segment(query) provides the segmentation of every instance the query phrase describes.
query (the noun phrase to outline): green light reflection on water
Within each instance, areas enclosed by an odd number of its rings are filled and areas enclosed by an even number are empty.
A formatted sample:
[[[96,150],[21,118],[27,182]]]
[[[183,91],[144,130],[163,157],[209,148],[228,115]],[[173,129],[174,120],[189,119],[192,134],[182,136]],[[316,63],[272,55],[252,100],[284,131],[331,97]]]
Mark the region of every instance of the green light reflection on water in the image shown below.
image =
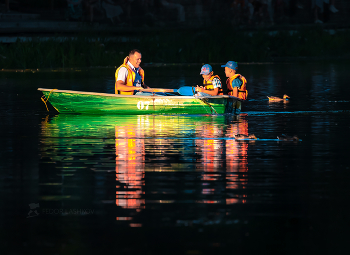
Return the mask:
[[[92,176],[106,174],[110,179],[115,181],[115,201],[116,205],[124,208],[141,210],[147,202],[143,197],[143,191],[145,184],[145,173],[203,172],[199,180],[205,184],[218,180],[222,175],[222,168],[224,163],[230,172],[247,172],[246,156],[248,143],[232,139],[235,133],[248,133],[248,125],[247,120],[244,116],[239,120],[230,119],[225,116],[200,115],[190,116],[163,116],[141,115],[119,116],[97,116],[61,114],[56,116],[45,118],[42,123],[41,136],[41,152],[44,163],[54,162],[51,169],[56,177],[51,175],[47,180],[43,180],[42,183],[50,183],[59,182],[58,178],[62,178],[63,186],[78,187],[82,181],[86,179],[90,180]],[[227,189],[233,189],[245,185],[245,181],[241,183],[238,175],[232,176],[227,174]],[[203,194],[210,194],[215,192],[215,188],[210,190],[203,187]],[[219,201],[207,199],[196,203],[216,203]],[[239,198],[227,200],[227,204],[239,202]],[[62,196],[57,190],[58,201]],[[71,190],[72,196],[79,190]],[[97,178],[106,178],[101,176]]]

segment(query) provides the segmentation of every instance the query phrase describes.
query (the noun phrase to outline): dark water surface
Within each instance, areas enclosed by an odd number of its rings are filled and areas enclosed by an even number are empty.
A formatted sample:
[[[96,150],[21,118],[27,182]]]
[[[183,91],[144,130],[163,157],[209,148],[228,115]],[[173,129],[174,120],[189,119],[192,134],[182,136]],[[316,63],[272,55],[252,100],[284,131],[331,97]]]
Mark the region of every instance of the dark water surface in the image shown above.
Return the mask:
[[[249,100],[242,105],[243,114],[238,118],[220,115],[164,116],[143,115],[135,116],[90,116],[55,114],[53,110],[48,114],[36,88],[52,88],[98,92],[114,92],[114,70],[97,69],[72,72],[0,73],[0,117],[1,143],[0,152],[1,254],[259,254],[347,254],[349,233],[349,156],[350,108],[349,63],[285,63],[281,64],[240,64],[240,71],[248,80]],[[147,84],[152,87],[177,88],[184,85],[195,85],[201,82],[200,66],[145,67]],[[291,99],[285,103],[268,103],[267,95],[281,96],[288,94]],[[233,138],[237,133],[254,134],[260,139],[254,141],[238,141]],[[279,141],[275,138],[283,134],[297,136],[302,140],[297,142]],[[215,65],[214,70],[225,81],[223,69]]]

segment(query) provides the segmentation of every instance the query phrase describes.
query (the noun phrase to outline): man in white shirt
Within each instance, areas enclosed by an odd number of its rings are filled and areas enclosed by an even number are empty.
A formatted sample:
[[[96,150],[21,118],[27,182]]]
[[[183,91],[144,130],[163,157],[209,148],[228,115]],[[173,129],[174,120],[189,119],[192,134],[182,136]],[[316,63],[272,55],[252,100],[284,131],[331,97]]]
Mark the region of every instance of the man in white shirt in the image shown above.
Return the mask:
[[[119,94],[132,95],[134,94],[134,91],[140,91],[149,86],[144,85],[144,70],[140,67],[141,59],[141,53],[138,49],[133,49],[129,54],[129,56],[124,59],[124,63],[116,70],[115,77],[116,77],[115,92]]]

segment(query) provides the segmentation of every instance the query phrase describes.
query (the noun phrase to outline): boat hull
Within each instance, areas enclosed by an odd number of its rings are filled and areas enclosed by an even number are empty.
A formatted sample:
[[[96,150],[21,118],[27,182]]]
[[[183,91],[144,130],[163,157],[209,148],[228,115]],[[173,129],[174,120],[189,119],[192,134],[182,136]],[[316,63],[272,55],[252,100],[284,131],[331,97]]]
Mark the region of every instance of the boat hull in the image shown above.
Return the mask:
[[[241,102],[238,98],[226,95],[207,98],[203,97],[185,96],[161,96],[121,95],[102,93],[49,89],[38,88],[46,97],[45,101],[49,101],[54,108],[60,113],[91,114],[97,114],[101,115],[106,114],[130,115],[155,114],[221,114],[227,113],[240,114]]]

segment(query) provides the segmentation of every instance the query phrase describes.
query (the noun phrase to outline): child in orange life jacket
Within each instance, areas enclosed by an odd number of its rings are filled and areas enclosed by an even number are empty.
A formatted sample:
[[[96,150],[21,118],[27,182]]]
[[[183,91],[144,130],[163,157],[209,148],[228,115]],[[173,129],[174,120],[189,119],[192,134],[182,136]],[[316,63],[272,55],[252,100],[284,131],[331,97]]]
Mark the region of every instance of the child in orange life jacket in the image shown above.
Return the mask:
[[[207,64],[206,64],[202,66],[200,74],[201,74],[204,80],[203,81],[203,86],[196,86],[196,91],[198,96],[202,96],[207,97],[213,96],[222,95],[222,86],[220,78],[218,75],[213,75],[213,73],[211,65]]]
[[[227,85],[228,95],[234,96],[244,100],[246,100],[248,92],[247,93],[246,86],[247,80],[241,75],[236,73],[238,66],[237,62],[233,61],[229,61],[225,64],[220,67],[225,67],[225,73],[228,78],[226,82]]]

